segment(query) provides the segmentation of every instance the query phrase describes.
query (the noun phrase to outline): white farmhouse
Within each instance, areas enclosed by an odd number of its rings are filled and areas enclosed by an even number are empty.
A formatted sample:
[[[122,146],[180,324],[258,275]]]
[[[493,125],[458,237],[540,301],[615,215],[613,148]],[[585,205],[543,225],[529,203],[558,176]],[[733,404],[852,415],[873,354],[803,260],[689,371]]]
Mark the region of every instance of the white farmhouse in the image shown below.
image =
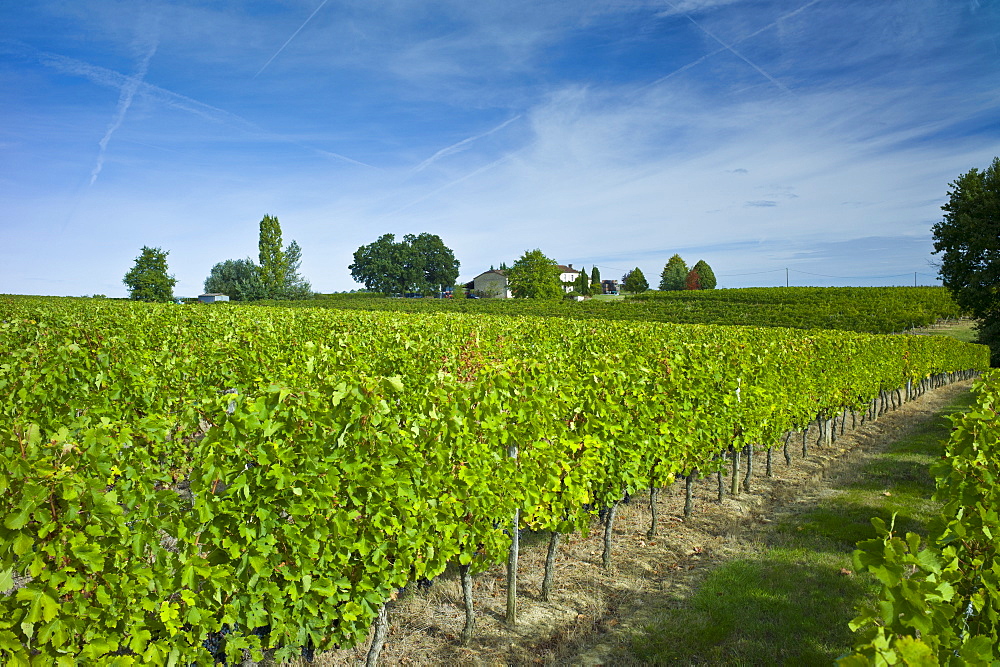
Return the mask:
[[[576,281],[581,272],[573,268],[572,264],[567,265],[557,265],[560,271],[560,281],[564,284],[564,288],[567,293],[573,291],[574,287],[572,283]],[[565,283],[571,283],[568,285]]]

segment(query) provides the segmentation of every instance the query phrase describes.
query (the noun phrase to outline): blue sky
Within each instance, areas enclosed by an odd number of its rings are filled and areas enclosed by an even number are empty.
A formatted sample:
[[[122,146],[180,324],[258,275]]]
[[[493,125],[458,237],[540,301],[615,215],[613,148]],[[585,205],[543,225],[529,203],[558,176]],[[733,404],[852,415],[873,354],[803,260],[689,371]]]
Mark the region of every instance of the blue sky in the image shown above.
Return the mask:
[[[370,0],[177,1],[137,0],[37,0],[0,6],[5,36],[0,39],[0,194],[5,206],[0,247],[0,293],[125,296],[121,279],[144,245],[165,248],[179,295],[196,295],[215,262],[256,255],[258,223],[266,213],[279,217],[286,243],[295,238],[303,248],[302,272],[319,292],[357,288],[347,268],[355,249],[385,233],[436,233],[457,253],[464,280],[536,247],[560,262],[599,267],[607,279],[638,265],[653,283],[670,255],[710,262],[722,286],[783,285],[787,267],[792,284],[869,285],[935,283],[930,232],[953,178],[1000,155],[1000,3],[996,0],[449,0],[410,2]]]

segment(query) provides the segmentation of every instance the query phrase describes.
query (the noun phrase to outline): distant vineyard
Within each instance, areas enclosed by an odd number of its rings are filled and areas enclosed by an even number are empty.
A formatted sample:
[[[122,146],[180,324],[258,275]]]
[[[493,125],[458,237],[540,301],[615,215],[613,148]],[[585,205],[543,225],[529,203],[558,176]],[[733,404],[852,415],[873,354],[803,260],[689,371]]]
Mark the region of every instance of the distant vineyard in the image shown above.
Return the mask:
[[[961,311],[944,287],[857,287],[839,288],[791,287],[662,292],[652,292],[619,301],[589,300],[584,302],[490,299],[405,299],[358,294],[330,295],[316,300],[287,304],[298,306],[400,312],[458,312],[474,314],[551,316],[575,319],[603,319],[607,320],[780,327],[807,329],[828,329],[874,333],[893,333],[931,324],[940,319],[960,317]]]
[[[775,445],[787,431],[887,397],[914,393],[954,372],[986,369],[987,349],[946,338],[534,317],[161,305],[64,299],[0,298],[0,592],[0,618],[0,663],[27,664],[31,654],[65,662],[210,662],[213,648],[237,660],[244,650],[277,649],[277,659],[362,641],[386,600],[407,583],[440,574],[450,561],[475,572],[507,559],[513,516],[519,527],[562,532],[585,529],[596,508],[613,508],[626,492],[663,486],[682,474],[720,470],[723,452]]]

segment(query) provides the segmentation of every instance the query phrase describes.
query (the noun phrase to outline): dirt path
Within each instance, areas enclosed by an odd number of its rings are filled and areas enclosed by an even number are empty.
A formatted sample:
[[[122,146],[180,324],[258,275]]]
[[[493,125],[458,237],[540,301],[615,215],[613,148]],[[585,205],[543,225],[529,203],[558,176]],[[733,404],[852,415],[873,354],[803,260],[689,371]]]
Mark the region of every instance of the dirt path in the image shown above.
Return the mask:
[[[658,535],[650,541],[646,536],[650,521],[647,493],[620,507],[614,531],[614,563],[611,573],[601,569],[602,531],[596,520],[589,536],[566,536],[560,544],[552,602],[539,600],[547,536],[540,535],[523,538],[519,582],[519,623],[513,630],[503,623],[506,606],[505,571],[499,566],[475,578],[476,634],[472,647],[462,648],[457,641],[464,621],[460,584],[452,571],[435,580],[429,590],[404,595],[391,610],[391,627],[380,664],[510,665],[545,664],[574,665],[637,664],[627,651],[629,636],[650,623],[664,607],[690,595],[710,569],[727,560],[762,549],[764,531],[781,516],[804,509],[829,492],[831,479],[848,474],[865,458],[884,449],[922,423],[934,418],[956,395],[969,389],[970,381],[941,388],[840,436],[832,447],[816,448],[816,430],[809,432],[810,456],[802,459],[801,438],[792,437],[793,463],[787,467],[780,450],[774,454],[772,479],[764,476],[764,455],[758,455],[752,490],[735,499],[728,495],[718,504],[716,478],[701,480],[695,487],[693,516],[683,520],[684,488],[682,483],[660,492]],[[353,650],[325,653],[313,665],[363,665],[366,645]]]

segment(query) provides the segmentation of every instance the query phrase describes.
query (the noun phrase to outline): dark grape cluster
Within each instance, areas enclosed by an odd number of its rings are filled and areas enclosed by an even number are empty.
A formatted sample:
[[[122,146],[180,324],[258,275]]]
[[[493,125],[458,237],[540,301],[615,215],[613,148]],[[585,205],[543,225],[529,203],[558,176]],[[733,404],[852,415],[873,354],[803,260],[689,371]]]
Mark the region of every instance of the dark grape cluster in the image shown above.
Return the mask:
[[[218,632],[210,632],[206,638],[202,643],[203,647],[209,652],[212,657],[215,664],[227,665],[225,654],[225,637],[230,634],[232,630],[229,625],[223,625]]]

